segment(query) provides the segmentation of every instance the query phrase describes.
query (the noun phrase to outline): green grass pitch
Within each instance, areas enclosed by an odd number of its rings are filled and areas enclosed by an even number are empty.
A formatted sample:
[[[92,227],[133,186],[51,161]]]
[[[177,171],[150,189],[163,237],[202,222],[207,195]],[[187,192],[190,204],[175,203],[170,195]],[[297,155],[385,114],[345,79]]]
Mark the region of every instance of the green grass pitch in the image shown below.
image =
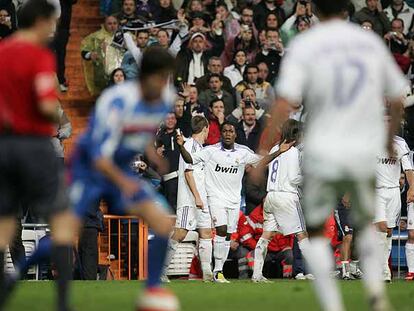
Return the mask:
[[[280,280],[272,284],[256,284],[246,281],[234,281],[230,284],[203,283],[199,281],[174,281],[167,286],[180,297],[182,311],[226,311],[299,310],[307,311],[319,310],[311,285],[310,281],[284,281]],[[73,305],[77,311],[115,311],[134,310],[134,303],[138,294],[142,288],[142,283],[135,281],[86,281],[73,283],[72,299]],[[21,283],[6,308],[7,311],[54,311],[53,302],[55,292],[53,282],[46,281],[34,282],[25,281]],[[410,283],[399,281],[387,285],[387,289],[396,311],[414,310],[414,282]],[[358,281],[340,282],[347,310],[368,310],[364,295],[362,283]]]

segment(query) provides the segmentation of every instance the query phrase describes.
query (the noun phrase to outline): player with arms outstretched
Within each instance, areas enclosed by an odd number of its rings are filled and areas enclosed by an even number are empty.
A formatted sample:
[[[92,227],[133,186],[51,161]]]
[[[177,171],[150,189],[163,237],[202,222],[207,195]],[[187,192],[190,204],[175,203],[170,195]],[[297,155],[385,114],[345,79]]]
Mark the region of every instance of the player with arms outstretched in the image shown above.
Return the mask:
[[[289,51],[282,62],[281,70],[276,88],[278,96],[272,115],[275,121],[282,113],[288,115],[292,107],[297,107],[304,101],[308,112],[305,134],[304,159],[304,210],[311,246],[305,257],[316,279],[314,283],[318,297],[324,310],[335,311],[345,310],[335,281],[330,277],[330,272],[333,268],[332,254],[328,242],[323,236],[323,224],[345,191],[350,193],[356,227],[361,228],[358,242],[366,287],[372,309],[377,310],[387,310],[389,302],[386,298],[385,289],[381,276],[380,252],[377,243],[373,243],[377,236],[371,224],[375,207],[375,182],[376,156],[386,146],[391,153],[392,139],[400,121],[402,109],[402,97],[407,83],[387,48],[378,36],[344,20],[349,0],[313,0],[317,14],[322,22],[308,31],[296,37],[289,46]],[[383,123],[384,104],[384,96],[389,100],[392,119],[388,134]],[[281,125],[274,122],[270,128],[270,134]]]
[[[204,163],[206,171],[206,187],[208,202],[216,231],[213,245],[215,262],[214,271],[214,281],[220,283],[228,283],[223,274],[223,265],[227,258],[230,247],[230,240],[231,234],[235,232],[237,228],[241,198],[242,181],[246,165],[264,166],[291,147],[295,142],[288,143],[283,142],[277,151],[264,157],[256,154],[246,146],[240,145],[235,143],[236,135],[236,129],[235,125],[229,122],[223,122],[221,129],[221,142],[204,148],[198,152],[190,154],[183,146],[183,139],[182,135],[177,135],[177,141],[179,145],[181,155],[185,162],[195,165],[201,162]]]

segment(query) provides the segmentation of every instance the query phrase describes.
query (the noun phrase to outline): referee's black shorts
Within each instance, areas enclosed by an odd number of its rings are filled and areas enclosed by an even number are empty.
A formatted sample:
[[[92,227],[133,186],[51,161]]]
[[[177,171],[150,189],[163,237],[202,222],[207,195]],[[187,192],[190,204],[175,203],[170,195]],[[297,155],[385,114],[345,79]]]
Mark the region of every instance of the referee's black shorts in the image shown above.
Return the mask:
[[[337,225],[338,233],[338,240],[342,241],[345,236],[348,235],[352,235],[353,233],[353,225],[351,217],[351,209],[344,206],[342,202],[340,202],[334,212],[335,220]]]
[[[0,136],[0,216],[13,216],[17,214],[22,203],[29,205],[34,214],[40,217],[47,217],[56,212],[66,209],[68,204],[64,187],[63,169],[60,168],[57,157],[50,139],[46,137],[14,136]]]

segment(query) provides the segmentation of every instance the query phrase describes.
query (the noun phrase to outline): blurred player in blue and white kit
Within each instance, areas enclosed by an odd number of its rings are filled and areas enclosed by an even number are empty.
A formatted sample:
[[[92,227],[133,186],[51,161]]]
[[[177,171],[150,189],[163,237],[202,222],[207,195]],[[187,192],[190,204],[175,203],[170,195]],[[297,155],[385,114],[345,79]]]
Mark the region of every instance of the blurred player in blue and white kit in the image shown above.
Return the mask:
[[[108,202],[110,212],[119,215],[127,214],[139,216],[146,221],[154,232],[155,236],[151,243],[148,256],[148,279],[146,285],[146,291],[138,306],[138,310],[151,306],[164,310],[160,304],[162,300],[169,311],[178,308],[178,303],[173,295],[160,288],[160,279],[168,242],[168,237],[172,229],[172,224],[168,217],[168,206],[163,198],[157,194],[151,185],[147,184],[142,180],[137,180],[131,167],[131,163],[137,153],[146,153],[153,162],[157,159],[154,147],[154,136],[157,129],[174,102],[174,93],[169,89],[168,84],[169,77],[174,67],[174,59],[168,52],[158,47],[148,48],[143,54],[140,69],[139,83],[133,82],[128,82],[112,88],[104,92],[97,102],[95,112],[91,119],[88,129],[78,142],[76,152],[71,165],[71,183],[69,195],[76,214],[81,219],[91,205],[103,198]]]

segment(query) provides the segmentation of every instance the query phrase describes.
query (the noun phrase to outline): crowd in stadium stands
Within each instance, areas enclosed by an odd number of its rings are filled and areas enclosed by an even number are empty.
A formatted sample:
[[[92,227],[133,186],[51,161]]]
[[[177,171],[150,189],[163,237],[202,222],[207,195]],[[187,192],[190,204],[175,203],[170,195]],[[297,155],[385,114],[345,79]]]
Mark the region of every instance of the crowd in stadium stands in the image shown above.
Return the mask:
[[[220,125],[227,120],[237,124],[237,143],[245,145],[259,154],[267,153],[273,145],[267,146],[262,143],[268,135],[266,126],[269,121],[269,112],[276,95],[273,86],[278,77],[280,64],[285,54],[289,53],[288,44],[297,35],[318,23],[310,1],[300,0],[100,0],[101,15],[105,16],[101,29],[84,38],[81,45],[85,82],[91,95],[98,96],[106,87],[139,77],[139,56],[146,47],[159,44],[176,56],[176,72],[172,78],[178,94],[173,110],[166,117],[157,134],[156,151],[169,162],[169,171],[161,177],[147,165],[144,157],[140,157],[136,168],[137,172],[154,181],[174,209],[177,204],[178,164],[180,155],[175,136],[175,130],[179,128],[186,138],[191,136],[191,118],[197,115],[204,115],[209,120],[209,133],[206,146],[220,142]],[[352,0],[348,13],[348,21],[360,24],[363,29],[377,33],[389,47],[402,71],[412,80],[414,71],[414,0]],[[252,182],[247,171],[243,183],[241,210],[238,230],[232,237],[230,258],[237,260],[240,278],[247,277],[253,261],[252,252],[262,232],[263,216],[262,203],[266,195],[266,184]],[[284,237],[279,234],[270,243],[266,262],[276,265],[279,276],[290,277],[303,273],[303,265],[296,260],[297,244],[293,236]],[[64,74],[65,53],[69,34],[72,5],[77,1],[69,0],[53,0],[60,3],[61,12],[59,25],[51,47],[56,51],[58,67],[57,74],[61,90],[66,92],[67,86]],[[16,12],[25,0],[0,0],[0,39],[10,36],[18,27]],[[400,133],[406,140],[410,148],[414,149],[414,106],[405,109],[405,117]],[[56,146],[61,146],[61,141],[70,136],[70,124],[62,110],[62,121],[55,137]],[[306,107],[302,106],[292,113],[290,118],[306,122]],[[277,143],[281,136],[278,132],[272,145]],[[411,96],[411,90],[407,90],[407,97]],[[97,207],[93,207],[92,211],[98,212]],[[92,227],[98,227],[92,220]]]

